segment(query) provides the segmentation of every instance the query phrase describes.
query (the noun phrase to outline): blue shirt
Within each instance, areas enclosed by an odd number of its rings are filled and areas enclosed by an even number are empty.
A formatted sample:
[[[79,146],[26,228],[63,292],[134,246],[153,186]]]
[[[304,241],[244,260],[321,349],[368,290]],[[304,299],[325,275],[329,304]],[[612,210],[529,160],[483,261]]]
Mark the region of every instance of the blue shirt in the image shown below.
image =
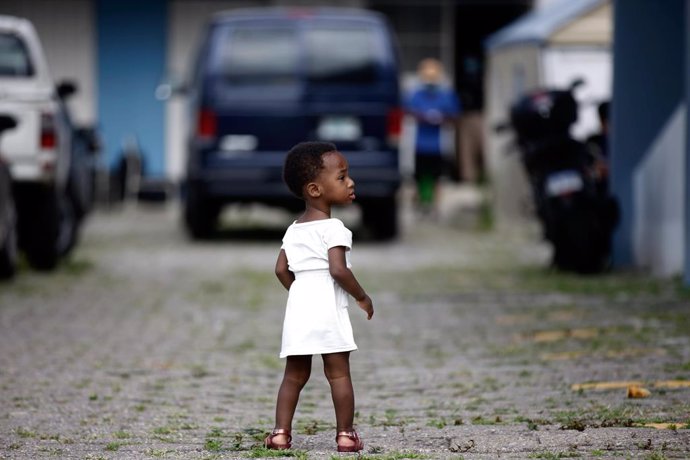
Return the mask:
[[[405,102],[406,110],[415,115],[417,120],[417,129],[415,147],[417,155],[441,155],[441,124],[446,118],[458,116],[461,110],[459,101],[452,89],[434,85],[425,85],[411,93]]]

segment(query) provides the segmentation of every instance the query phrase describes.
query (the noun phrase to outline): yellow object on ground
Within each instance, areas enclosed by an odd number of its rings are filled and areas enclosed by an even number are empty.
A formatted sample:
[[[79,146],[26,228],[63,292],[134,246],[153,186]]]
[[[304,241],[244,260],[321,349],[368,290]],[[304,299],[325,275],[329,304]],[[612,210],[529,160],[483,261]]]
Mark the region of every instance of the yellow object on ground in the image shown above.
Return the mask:
[[[645,388],[638,385],[630,385],[627,389],[627,398],[646,398],[650,396],[651,392]]]

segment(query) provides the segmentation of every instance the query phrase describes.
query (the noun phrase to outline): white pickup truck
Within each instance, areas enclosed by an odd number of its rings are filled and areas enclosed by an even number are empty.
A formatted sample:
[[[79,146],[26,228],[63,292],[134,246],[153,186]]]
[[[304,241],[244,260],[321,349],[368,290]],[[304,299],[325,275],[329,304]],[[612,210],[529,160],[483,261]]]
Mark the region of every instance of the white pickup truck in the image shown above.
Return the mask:
[[[90,186],[75,151],[80,143],[64,100],[76,91],[73,83],[63,83],[56,86],[50,74],[39,38],[31,22],[25,19],[9,16],[0,16],[0,114],[8,114],[16,120],[17,127],[0,138],[0,151],[10,168],[17,210],[19,246],[24,251],[31,266],[37,269],[49,270],[55,267],[60,257],[69,251],[76,241],[80,221],[85,213],[87,205],[84,197],[90,194],[83,189]]]

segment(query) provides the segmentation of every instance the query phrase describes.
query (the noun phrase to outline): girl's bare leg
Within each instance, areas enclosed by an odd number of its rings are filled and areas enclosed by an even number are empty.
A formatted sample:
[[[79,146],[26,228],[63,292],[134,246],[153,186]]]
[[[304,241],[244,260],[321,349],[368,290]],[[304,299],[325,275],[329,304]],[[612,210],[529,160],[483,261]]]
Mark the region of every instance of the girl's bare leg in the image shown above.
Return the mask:
[[[301,355],[299,356],[287,356],[286,365],[283,379],[278,393],[276,409],[276,418],[275,429],[284,429],[290,431],[293,418],[299,398],[300,392],[309,379],[311,371],[312,355]],[[287,437],[284,435],[276,435],[274,439],[276,443],[282,444],[287,442]]]
[[[353,431],[355,402],[354,393],[350,372],[349,359],[350,352],[343,352],[322,355],[325,373],[330,385],[335,410],[337,431]],[[337,441],[342,445],[354,445],[353,441],[344,437]]]

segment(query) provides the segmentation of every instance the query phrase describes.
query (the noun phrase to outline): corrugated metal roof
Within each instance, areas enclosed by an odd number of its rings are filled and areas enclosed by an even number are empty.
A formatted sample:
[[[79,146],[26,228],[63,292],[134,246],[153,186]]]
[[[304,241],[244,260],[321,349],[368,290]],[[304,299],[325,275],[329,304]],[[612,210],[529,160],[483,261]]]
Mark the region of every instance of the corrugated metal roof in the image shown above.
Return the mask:
[[[542,8],[534,10],[518,19],[509,25],[488,37],[483,44],[489,50],[506,47],[520,43],[542,43],[548,40],[552,34],[573,20],[585,14],[608,0],[560,0]]]

